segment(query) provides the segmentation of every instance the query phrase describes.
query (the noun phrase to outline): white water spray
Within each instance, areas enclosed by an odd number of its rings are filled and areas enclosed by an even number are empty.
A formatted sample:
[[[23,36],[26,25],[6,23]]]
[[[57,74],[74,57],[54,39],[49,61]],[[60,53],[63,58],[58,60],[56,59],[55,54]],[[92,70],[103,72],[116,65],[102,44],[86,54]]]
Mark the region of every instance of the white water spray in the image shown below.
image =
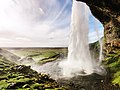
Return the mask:
[[[100,73],[102,72],[99,65],[101,64],[92,58],[91,57],[89,49],[88,35],[89,31],[89,12],[90,12],[89,8],[86,4],[82,2],[78,2],[74,0],[73,1],[72,13],[71,20],[71,29],[69,45],[68,50],[68,59],[65,61],[60,63],[60,65],[63,69],[63,75],[67,77],[70,77],[74,75],[86,75],[94,73]]]
[[[99,31],[97,27],[98,27],[98,25],[96,21],[98,20],[95,20],[94,23],[94,27],[96,34],[97,37],[99,42],[100,48],[99,57],[99,61],[101,64],[103,57],[102,53],[103,49],[102,47],[103,43],[102,40],[99,35]]]

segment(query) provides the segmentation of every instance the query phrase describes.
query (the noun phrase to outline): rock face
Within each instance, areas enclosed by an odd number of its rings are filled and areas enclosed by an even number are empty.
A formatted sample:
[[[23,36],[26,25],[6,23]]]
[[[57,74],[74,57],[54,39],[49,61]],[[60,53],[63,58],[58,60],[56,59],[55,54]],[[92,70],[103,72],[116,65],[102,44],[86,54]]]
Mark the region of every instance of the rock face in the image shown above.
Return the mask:
[[[120,0],[78,0],[76,1],[81,1],[86,3],[90,8],[93,14],[104,26],[105,41],[104,50],[108,53],[112,52],[114,47],[115,50],[115,48],[120,49],[120,7],[119,9],[120,5]]]

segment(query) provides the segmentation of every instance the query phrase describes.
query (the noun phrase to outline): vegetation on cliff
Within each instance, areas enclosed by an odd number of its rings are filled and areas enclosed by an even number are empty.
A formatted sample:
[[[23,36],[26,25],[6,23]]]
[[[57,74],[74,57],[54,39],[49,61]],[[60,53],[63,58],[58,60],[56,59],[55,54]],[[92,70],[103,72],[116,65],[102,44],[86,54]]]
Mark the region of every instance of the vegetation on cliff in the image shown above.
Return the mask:
[[[115,85],[119,85],[120,87],[120,51],[119,50],[117,51],[113,52],[115,53],[107,54],[105,60],[103,61],[105,64],[108,70],[109,68],[110,72],[109,73],[111,77],[111,82]]]

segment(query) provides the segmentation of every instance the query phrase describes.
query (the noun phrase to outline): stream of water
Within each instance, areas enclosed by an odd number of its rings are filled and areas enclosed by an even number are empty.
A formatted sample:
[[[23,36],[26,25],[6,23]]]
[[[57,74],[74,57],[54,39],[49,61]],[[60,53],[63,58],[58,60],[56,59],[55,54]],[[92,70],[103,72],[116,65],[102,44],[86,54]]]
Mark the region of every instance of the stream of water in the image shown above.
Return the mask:
[[[98,73],[101,74],[102,72],[101,65],[100,67],[101,61],[100,63],[101,59],[100,57],[98,61],[91,57],[89,47],[88,32],[89,34],[89,14],[90,10],[88,6],[85,3],[76,1],[74,0],[73,3],[72,9],[71,22],[71,31],[69,40],[68,55],[68,59],[60,63],[60,67],[64,68],[63,69],[63,76],[70,77],[68,76],[72,76],[78,74],[82,75],[86,75],[94,73]],[[97,33],[98,36],[99,38],[99,36]],[[95,31],[97,32],[97,30]]]

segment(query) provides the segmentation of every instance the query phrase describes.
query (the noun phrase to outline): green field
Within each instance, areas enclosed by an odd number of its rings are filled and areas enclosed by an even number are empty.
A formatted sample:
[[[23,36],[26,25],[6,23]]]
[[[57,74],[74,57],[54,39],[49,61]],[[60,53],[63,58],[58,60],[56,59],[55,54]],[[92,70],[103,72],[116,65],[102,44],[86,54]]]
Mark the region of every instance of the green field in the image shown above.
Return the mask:
[[[66,58],[67,56],[67,48],[5,48],[2,50],[6,50],[10,52],[11,53],[12,53],[17,56],[21,58],[26,58],[27,57],[32,59],[32,61],[33,59],[35,63],[43,64],[44,63],[56,60],[59,58]]]

